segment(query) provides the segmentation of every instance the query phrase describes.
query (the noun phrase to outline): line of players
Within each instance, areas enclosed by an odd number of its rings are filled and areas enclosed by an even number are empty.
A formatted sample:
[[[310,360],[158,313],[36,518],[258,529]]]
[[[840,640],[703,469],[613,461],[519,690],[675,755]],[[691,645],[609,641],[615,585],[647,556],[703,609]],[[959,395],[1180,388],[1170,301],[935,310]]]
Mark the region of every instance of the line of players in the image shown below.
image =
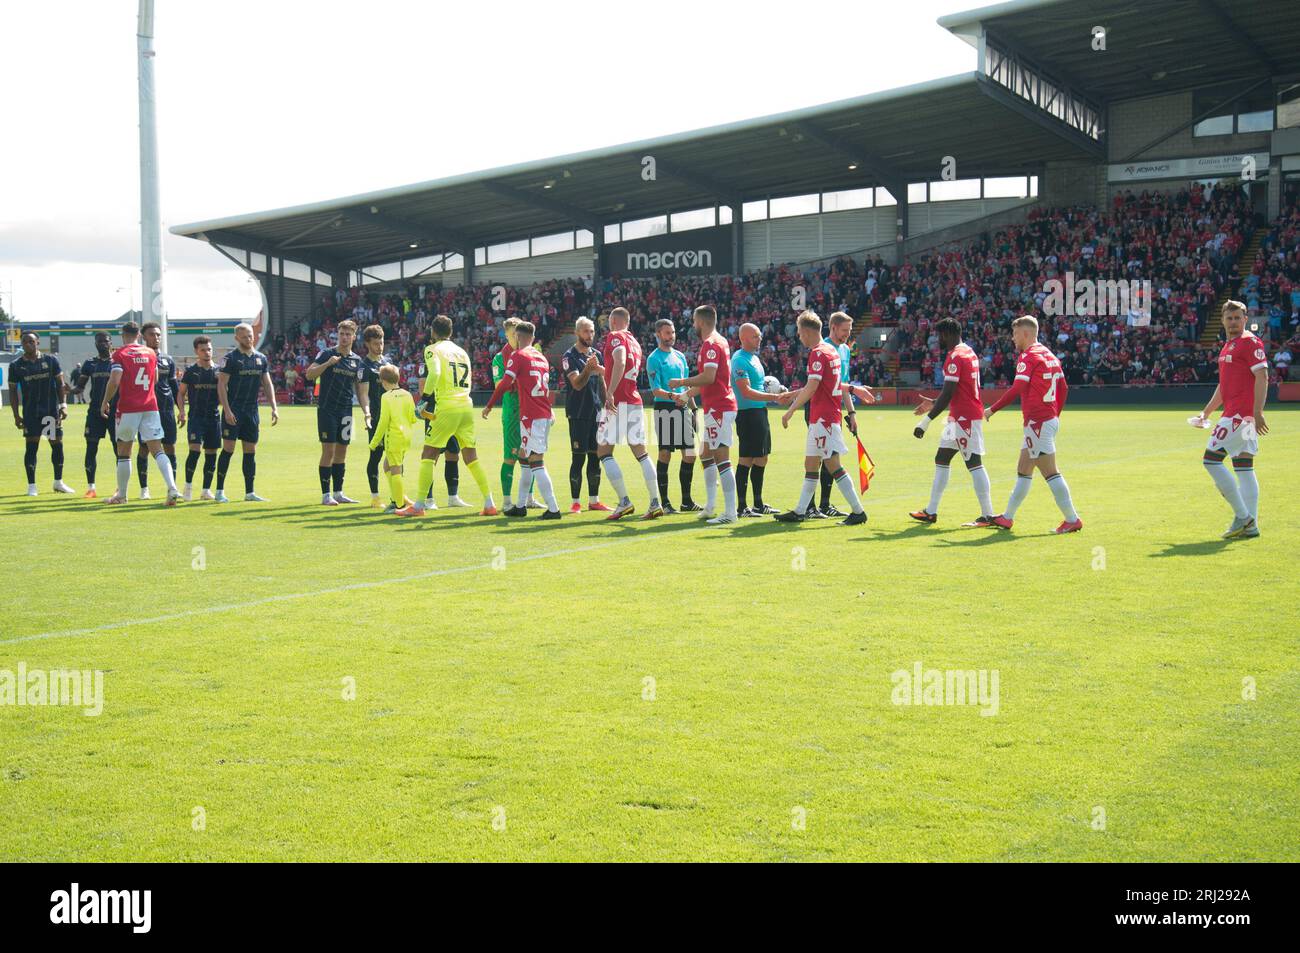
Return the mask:
[[[1034,469],[1042,473],[1065,520],[1054,531],[1065,534],[1083,529],[1066,482],[1055,465],[1056,439],[1068,389],[1058,358],[1037,340],[1038,323],[1031,315],[1012,321],[1013,340],[1019,353],[1013,386],[985,410],[980,399],[979,358],[961,339],[961,326],[951,318],[937,322],[936,329],[944,352],[944,386],[937,399],[923,398],[915,413],[923,416],[913,435],[921,439],[932,421],[947,408],[949,414],[936,456],[930,502],[909,516],[922,523],[935,523],[954,455],[962,453],[981,506],[981,516],[967,525],[1011,529],[1015,514],[1031,488]],[[1258,537],[1259,487],[1254,468],[1259,436],[1269,433],[1264,413],[1268,387],[1268,363],[1262,342],[1245,327],[1248,313],[1245,303],[1231,299],[1222,306],[1221,318],[1227,339],[1218,358],[1219,382],[1206,406],[1188,423],[1212,430],[1203,458],[1204,466],[1234,515],[1222,539]],[[1021,403],[1024,433],[1016,480],[1003,513],[993,516],[989,480],[984,470],[982,422],[1018,398]],[[1210,415],[1222,405],[1223,411],[1217,423],[1210,423]],[[1224,463],[1232,456],[1232,472]]]
[[[659,459],[652,462],[646,444],[646,418],[638,383],[644,359],[626,308],[613,308],[601,356],[593,350],[594,325],[585,319],[577,324],[577,342],[561,363],[570,392],[566,403],[573,454],[570,468],[571,512],[581,511],[579,496],[584,468],[588,477],[589,509],[607,510],[607,520],[619,520],[636,513],[614,447],[628,444],[650,497],[642,521],[676,512],[668,502],[668,470],[673,450],[682,451],[682,510],[701,513],[713,526],[734,523],[741,517],[777,513],[761,501],[762,473],[770,447],[766,405],[785,404],[784,426],[805,403],[810,409],[806,464],[812,476],[800,501],[797,518],[806,519],[824,462],[832,483],[839,486],[851,508],[843,523],[854,526],[867,520],[855,487],[838,458],[846,451],[840,431],[842,410],[853,414],[850,392],[871,403],[875,397],[864,387],[845,388],[839,350],[822,338],[822,320],[810,312],[800,316],[800,336],[810,350],[808,384],[798,392],[768,393],[756,355],[761,336],[753,324],[741,328],[743,367],[734,389],[730,346],[718,331],[716,310],[702,305],[692,316],[701,343],[695,376],[688,376],[685,357],[673,348],[675,332],[670,321],[655,326],[659,343],[647,368],[653,395]],[[452,323],[445,315],[432,322],[433,341],[425,351],[427,374],[417,415],[427,420],[417,500],[395,511],[406,517],[424,514],[435,461],[455,440],[484,496],[483,515],[525,516],[534,487],[546,502],[542,519],[559,519],[562,515],[545,462],[553,416],[547,359],[533,345],[535,330],[531,323],[509,320],[494,391],[481,413],[485,420],[499,401],[504,403],[505,460],[518,456],[524,465],[513,503],[503,470],[504,508],[498,511],[481,470],[471,458],[476,446],[468,355],[451,340]],[[689,496],[695,445],[697,397],[704,416],[699,455],[707,498],[702,508]],[[371,447],[384,446],[388,463],[399,467],[405,436],[391,428],[372,434]],[[739,431],[740,465],[755,495],[754,507],[743,507],[730,456]],[[612,509],[599,503],[597,478],[602,473],[619,498]],[[312,368],[331,362],[334,356],[324,351]],[[846,327],[841,336],[847,340],[850,318],[836,315]],[[748,405],[742,410],[736,398],[737,388]],[[396,409],[387,418],[401,420]]]
[[[625,308],[612,310],[602,353],[594,352],[594,323],[580,318],[576,342],[563,359],[572,447],[570,512],[580,512],[579,494],[585,464],[591,508],[616,521],[635,513],[614,448],[625,442],[636,460],[650,497],[643,521],[676,512],[667,500],[671,452],[679,449],[683,512],[700,512],[714,526],[768,513],[785,523],[828,514],[826,480],[839,488],[849,505],[846,526],[867,521],[855,485],[842,466],[842,420],[856,433],[852,397],[874,403],[870,390],[847,383],[847,341],[853,321],[840,311],[830,317],[830,338],[823,339],[821,318],[808,311],[798,317],[799,338],[808,350],[807,382],[798,392],[769,393],[757,355],[762,338],[754,324],[741,326],[739,351],[733,356],[710,305],[692,314],[700,345],[696,374],[690,377],[670,320],[656,323],[658,346],[647,362],[659,454],[656,467],[646,450],[644,409],[637,385],[643,356]],[[305,373],[321,383],[318,416],[322,502],[327,505],[355,502],[343,494],[346,452],[351,439],[354,394],[363,408],[371,452],[367,468],[374,505],[379,503],[379,465],[390,477],[391,512],[418,517],[432,507],[433,469],[440,455],[462,457],[484,498],[483,515],[525,516],[535,488],[545,499],[545,520],[561,516],[544,460],[553,416],[548,384],[550,364],[535,347],[533,325],[509,318],[506,345],[493,361],[494,390],[481,416],[503,401],[503,510],[498,511],[476,453],[469,356],[451,340],[451,319],[435,318],[421,402],[412,412],[426,423],[417,501],[401,492],[407,413],[377,325],[365,329],[365,355],[352,352],[357,327],[350,321],[340,323],[337,346],[320,353]],[[81,365],[76,390],[91,387],[86,429],[88,496],[94,496],[95,449],[105,433],[117,444],[118,491],[108,502],[125,501],[134,441],[152,454],[168,488],[168,505],[190,497],[199,455],[205,456],[203,498],[226,502],[223,486],[236,441],[242,443],[246,501],[263,502],[253,489],[259,425],[258,395],[266,395],[274,426],[279,416],[266,358],[254,349],[250,325],[236,328],[236,346],[217,370],[208,338],[195,338],[196,361],[176,384],[175,362],[159,352],[159,327],[123,327],[123,347],[109,355],[108,335],[96,335],[98,357]],[[1013,386],[986,410],[981,402],[978,355],[961,340],[961,325],[949,318],[935,325],[945,356],[943,391],[918,405],[917,438],[947,409],[928,505],[908,515],[920,523],[935,523],[954,455],[963,455],[982,513],[965,526],[1010,529],[1037,470],[1042,473],[1064,518],[1056,533],[1076,532],[1083,527],[1055,461],[1055,445],[1068,388],[1058,359],[1037,340],[1037,320],[1027,315],[1012,322],[1019,357]],[[1204,427],[1220,404],[1225,409],[1211,436],[1202,461],[1235,516],[1223,538],[1258,536],[1258,485],[1252,464],[1265,423],[1268,363],[1260,340],[1245,329],[1246,305],[1229,300],[1221,315],[1228,340],[1219,354],[1220,384],[1193,423]],[[36,335],[23,335],[23,357],[11,364],[10,387],[16,423],[25,435],[29,495],[35,495],[36,450],[42,437],[51,441],[56,493],[73,492],[62,480],[62,421],[66,419],[65,384],[56,357],[40,354]],[[770,448],[767,405],[785,405],[784,427],[799,408],[808,407],[804,478],[798,505],[781,514],[762,502],[763,471]],[[990,482],[983,465],[983,422],[1016,399],[1021,401],[1024,435],[1015,484],[1003,513],[993,514]],[[702,508],[691,499],[698,397],[704,416],[699,456],[705,476],[706,502]],[[183,492],[174,481],[176,424],[186,425],[189,453]],[[613,509],[598,501],[601,471],[620,498]],[[515,500],[509,500],[515,459],[523,465]],[[738,435],[740,491],[729,456]],[[448,466],[450,501],[461,506],[453,470]],[[754,507],[744,506],[744,476],[754,491]],[[819,482],[824,488],[821,508],[812,504]]]
[[[87,498],[95,498],[98,445],[107,436],[116,451],[117,491],[107,502],[124,503],[130,479],[132,451],[139,441],[138,467],[142,498],[148,498],[147,461],[152,456],[167,488],[167,505],[192,498],[193,478],[200,458],[204,459],[203,498],[225,503],[224,483],[237,441],[242,444],[246,501],[265,502],[254,490],[259,422],[258,397],[264,393],[270,404],[273,426],[279,419],[267,358],[254,349],[252,326],[242,323],[235,330],[237,347],[228,353],[220,369],[214,365],[211,339],[202,335],[195,338],[196,360],[177,381],[175,360],[159,351],[162,328],[152,321],[141,326],[129,321],[122,329],[123,346],[113,351],[108,333],[96,334],[97,356],[82,363],[72,393],[82,394],[89,387],[85,430]],[[10,392],[16,422],[27,440],[25,462],[30,497],[37,494],[35,475],[37,448],[42,437],[50,442],[56,492],[73,493],[62,480],[62,423],[67,417],[65,397],[69,390],[56,357],[40,354],[36,334],[29,332],[22,337],[24,356],[10,365]],[[189,450],[184,490],[177,489],[175,448],[179,426],[185,426]],[[214,476],[217,487],[215,495],[210,491]]]

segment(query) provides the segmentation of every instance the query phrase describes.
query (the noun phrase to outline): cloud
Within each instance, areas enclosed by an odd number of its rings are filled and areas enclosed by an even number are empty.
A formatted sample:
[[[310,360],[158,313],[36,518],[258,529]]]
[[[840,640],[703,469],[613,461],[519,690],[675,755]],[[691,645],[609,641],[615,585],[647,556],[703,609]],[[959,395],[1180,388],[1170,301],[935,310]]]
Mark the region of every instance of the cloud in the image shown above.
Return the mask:
[[[63,222],[37,221],[0,226],[0,265],[37,267],[58,263],[98,264],[123,267],[138,267],[140,260],[139,234],[135,229],[91,224],[79,226]],[[204,270],[219,271],[236,268],[225,257],[202,242],[164,233],[164,259],[166,266],[198,271]]]
[[[81,263],[49,263],[37,267],[22,265],[5,267],[0,285],[0,297],[7,308],[13,304],[17,318],[26,321],[83,321],[115,318],[128,309],[128,302],[137,309],[140,305],[139,270],[116,265]],[[261,308],[261,300],[257,287],[236,267],[228,263],[225,271],[209,269],[167,268],[165,286],[168,314],[178,318],[249,318]],[[13,287],[13,299],[9,294],[10,280]]]

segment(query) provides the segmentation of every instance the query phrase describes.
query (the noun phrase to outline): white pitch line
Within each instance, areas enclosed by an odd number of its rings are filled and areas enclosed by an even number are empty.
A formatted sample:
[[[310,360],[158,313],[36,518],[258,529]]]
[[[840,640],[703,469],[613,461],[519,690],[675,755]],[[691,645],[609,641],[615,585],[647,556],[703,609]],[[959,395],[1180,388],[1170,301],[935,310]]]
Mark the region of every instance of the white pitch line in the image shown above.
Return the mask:
[[[304,592],[277,594],[243,602],[197,608],[141,619],[128,620],[92,627],[41,633],[0,640],[0,645],[10,645],[26,642],[97,634],[135,626],[144,626],[174,621],[198,615],[251,608],[257,606],[354,591],[363,590],[451,575],[492,569],[492,562],[437,570],[402,577],[362,582]],[[599,550],[642,541],[656,537],[659,533],[649,533],[642,536],[509,558],[507,563],[520,563]]]

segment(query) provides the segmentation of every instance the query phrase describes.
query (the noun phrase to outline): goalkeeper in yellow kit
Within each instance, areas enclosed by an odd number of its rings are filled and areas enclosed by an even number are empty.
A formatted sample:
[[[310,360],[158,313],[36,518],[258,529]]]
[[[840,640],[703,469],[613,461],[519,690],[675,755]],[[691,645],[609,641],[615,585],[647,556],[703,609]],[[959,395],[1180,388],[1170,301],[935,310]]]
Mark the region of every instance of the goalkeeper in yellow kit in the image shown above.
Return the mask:
[[[399,387],[400,376],[397,368],[391,365],[384,365],[379,368],[378,375],[384,391],[381,401],[379,418],[369,445],[370,451],[384,448],[384,467],[389,479],[392,503],[388,512],[405,513],[401,508],[406,504],[403,479],[404,457],[411,443],[406,429],[417,422],[413,398],[407,391]]]
[[[438,315],[432,322],[433,343],[424,349],[427,371],[422,399],[415,412],[425,420],[425,445],[422,452],[416,501],[408,515],[424,515],[424,503],[432,486],[434,469],[437,459],[454,436],[468,471],[485,498],[482,516],[498,515],[483,468],[477,457],[472,401],[470,397],[471,365],[467,353],[451,340],[452,322],[446,315]]]

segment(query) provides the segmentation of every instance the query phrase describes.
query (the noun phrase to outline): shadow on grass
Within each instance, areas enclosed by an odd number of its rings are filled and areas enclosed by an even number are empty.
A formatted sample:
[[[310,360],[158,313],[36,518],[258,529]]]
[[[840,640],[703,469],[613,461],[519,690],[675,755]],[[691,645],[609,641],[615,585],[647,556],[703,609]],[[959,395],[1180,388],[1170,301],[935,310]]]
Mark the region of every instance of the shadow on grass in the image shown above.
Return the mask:
[[[43,510],[47,512],[54,512],[59,508],[66,511],[72,500],[67,500],[62,503],[30,498],[22,496],[23,502],[2,503],[4,511],[10,513],[25,513]],[[97,501],[85,501],[91,503]],[[148,503],[153,501],[142,501]],[[78,506],[78,510],[83,509]]]
[[[563,519],[559,521],[540,521],[531,516],[525,518],[505,519],[509,522],[503,522],[492,528],[496,535],[511,535],[534,532],[546,532],[562,526],[569,528],[585,528],[597,530],[588,536],[592,541],[626,539],[641,536],[653,536],[671,534],[689,530],[705,528],[701,522],[693,520],[677,520],[670,517],[642,522],[634,516],[631,520],[609,521],[602,519]]]
[[[785,523],[776,521],[769,516],[763,520],[744,520],[736,527],[735,535],[746,538],[760,536],[787,533],[792,541],[797,541],[800,537],[811,540],[816,532],[831,532],[841,534],[847,539],[863,539],[862,531],[871,532],[870,522],[859,526],[847,527],[839,526],[839,519],[819,520],[806,520],[801,523]]]
[[[1019,540],[1052,537],[1058,535],[1050,531],[1037,533],[1023,533],[1017,534],[1004,531],[983,531],[983,535],[979,535],[959,540],[940,539],[936,541],[943,545],[951,547],[983,546]]]
[[[362,510],[356,510],[351,507],[325,507],[318,503],[312,504],[283,505],[271,503],[246,503],[241,499],[232,498],[230,502],[223,504],[217,504],[213,501],[195,501],[184,505],[192,507],[199,506],[212,509],[215,515],[230,517],[241,517],[247,520],[270,519],[286,520],[286,516],[324,510],[344,512],[370,512],[369,508]]]
[[[914,522],[895,532],[882,532],[874,534],[872,538],[878,540],[911,539],[967,532],[972,533],[986,533],[990,530],[967,529],[959,527],[938,528],[933,524],[925,524]]]
[[[108,505],[107,495],[91,500],[80,499],[74,502],[82,505],[72,505],[74,501],[70,500],[62,504],[52,504],[35,500],[26,504],[3,504],[3,512],[23,515],[40,511],[43,515],[56,514],[73,514],[78,515],[100,513],[133,512],[137,513],[155,508],[160,509],[167,509],[164,498],[141,500],[133,498],[122,504]],[[182,503],[177,505],[176,510],[186,505]]]
[[[1238,542],[1248,542],[1244,539],[1216,539],[1197,542],[1173,543],[1164,543],[1165,547],[1162,551],[1151,553],[1148,558],[1180,557],[1212,555]]]

